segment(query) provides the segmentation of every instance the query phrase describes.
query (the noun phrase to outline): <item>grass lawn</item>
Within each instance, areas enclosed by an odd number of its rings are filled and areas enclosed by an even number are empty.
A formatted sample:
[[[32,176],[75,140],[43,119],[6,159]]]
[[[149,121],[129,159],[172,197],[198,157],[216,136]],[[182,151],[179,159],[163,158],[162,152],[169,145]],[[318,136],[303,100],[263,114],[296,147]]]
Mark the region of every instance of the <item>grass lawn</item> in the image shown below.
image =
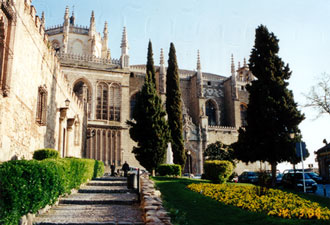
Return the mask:
[[[225,205],[210,198],[189,190],[185,187],[190,183],[207,182],[202,180],[198,180],[181,178],[153,177],[157,187],[161,191],[164,204],[164,206],[171,214],[173,224],[187,225],[214,225],[227,224],[225,225],[236,224],[242,225],[249,224],[263,225],[282,224],[287,224],[298,225],[302,224],[307,225],[311,224],[315,225],[324,224],[330,225],[330,221],[293,219],[285,219],[277,217],[272,217],[262,213],[255,213],[232,206]],[[310,200],[318,202],[323,206],[330,208],[330,200],[326,198],[301,193],[300,196]]]

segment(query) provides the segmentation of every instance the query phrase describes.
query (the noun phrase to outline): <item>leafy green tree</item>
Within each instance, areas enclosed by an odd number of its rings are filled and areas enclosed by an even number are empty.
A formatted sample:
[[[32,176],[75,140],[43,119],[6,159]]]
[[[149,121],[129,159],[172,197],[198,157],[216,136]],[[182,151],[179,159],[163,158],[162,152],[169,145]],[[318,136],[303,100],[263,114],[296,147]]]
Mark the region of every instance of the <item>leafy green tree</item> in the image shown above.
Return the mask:
[[[288,65],[284,65],[284,63],[278,55],[279,47],[278,43],[279,41],[274,34],[269,32],[265,26],[260,25],[256,30],[255,44],[249,60],[249,66],[250,70],[257,79],[251,82],[253,84],[246,86],[249,93],[249,102],[247,112],[247,126],[239,130],[239,138],[238,142],[232,145],[234,149],[236,157],[244,162],[266,161],[271,164],[273,184],[275,184],[276,167],[278,163],[285,161],[289,161],[295,156],[295,147],[294,142],[298,141],[298,138],[290,139],[290,132],[299,133],[298,125],[304,119],[304,115],[297,109],[297,105],[294,100],[292,91],[288,90],[288,83],[286,80],[290,79],[291,72]]]
[[[182,108],[181,95],[180,84],[176,54],[175,48],[173,43],[171,43],[170,47],[167,72],[166,87],[166,109],[168,117],[168,121],[171,133],[171,137],[173,156],[173,162],[180,165],[184,168],[186,157],[184,149],[184,144],[182,132]]]
[[[219,141],[216,142],[208,145],[203,154],[204,158],[208,160],[226,160],[232,162],[235,166],[234,159],[233,150],[230,145],[226,145],[222,143]]]
[[[149,77],[149,81],[153,83],[156,87],[156,84],[155,71],[154,66],[153,53],[151,40],[149,40],[148,47],[147,63],[146,68],[146,75],[152,74],[151,75],[151,77]]]
[[[152,76],[151,72],[145,77],[145,82],[141,91],[137,94],[136,101],[136,105],[133,111],[133,120],[127,122],[127,124],[131,126],[129,132],[132,139],[137,142],[137,146],[132,148],[136,158],[140,163],[144,167],[152,173],[160,164],[164,163],[166,155],[167,144],[170,138],[170,133],[168,124],[165,118],[166,113],[163,108],[161,100],[157,93],[154,83],[150,80]]]

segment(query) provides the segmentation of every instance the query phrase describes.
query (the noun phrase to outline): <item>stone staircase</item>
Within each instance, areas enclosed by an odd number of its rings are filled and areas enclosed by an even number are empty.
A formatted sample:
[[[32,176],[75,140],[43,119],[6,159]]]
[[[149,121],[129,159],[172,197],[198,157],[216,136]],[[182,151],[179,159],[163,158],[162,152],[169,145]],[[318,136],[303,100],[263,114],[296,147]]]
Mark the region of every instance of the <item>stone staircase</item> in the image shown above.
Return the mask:
[[[143,213],[138,200],[138,195],[134,189],[127,189],[127,183],[126,178],[103,176],[105,177],[95,179],[80,188],[77,192],[59,200],[59,204],[51,208],[48,212],[35,217],[33,224],[38,225],[80,225],[84,224],[91,225],[137,225],[144,224],[142,217]]]

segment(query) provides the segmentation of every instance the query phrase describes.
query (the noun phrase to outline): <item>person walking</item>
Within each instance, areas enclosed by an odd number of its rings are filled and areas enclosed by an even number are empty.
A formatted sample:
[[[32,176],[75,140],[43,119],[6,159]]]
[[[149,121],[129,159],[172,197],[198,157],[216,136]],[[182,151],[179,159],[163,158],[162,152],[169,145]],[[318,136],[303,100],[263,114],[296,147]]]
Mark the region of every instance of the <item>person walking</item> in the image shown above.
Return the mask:
[[[127,177],[127,173],[129,170],[129,165],[126,160],[122,167],[122,169],[124,172],[124,176]]]
[[[115,167],[114,163],[112,163],[110,168],[111,170],[111,176],[115,176]]]

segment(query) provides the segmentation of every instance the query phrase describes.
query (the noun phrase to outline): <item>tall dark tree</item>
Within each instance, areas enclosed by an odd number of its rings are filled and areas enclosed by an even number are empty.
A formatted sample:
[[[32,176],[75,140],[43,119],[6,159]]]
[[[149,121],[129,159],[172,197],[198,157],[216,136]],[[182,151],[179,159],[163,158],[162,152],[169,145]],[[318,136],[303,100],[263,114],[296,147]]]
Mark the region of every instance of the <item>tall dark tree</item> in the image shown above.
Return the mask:
[[[171,133],[171,139],[173,155],[173,162],[182,166],[183,169],[185,163],[186,157],[184,149],[184,144],[182,132],[182,108],[181,95],[180,84],[176,54],[175,48],[173,43],[171,43],[170,47],[167,72],[166,85],[166,109],[168,117],[168,121]]]
[[[239,131],[239,141],[233,145],[236,157],[244,162],[266,161],[271,164],[273,181],[275,181],[276,167],[279,162],[288,161],[294,159],[295,149],[294,141],[295,143],[298,139],[291,140],[289,133],[292,132],[299,133],[298,125],[304,119],[304,115],[297,109],[297,105],[294,100],[292,91],[288,90],[288,83],[286,80],[290,79],[291,72],[288,65],[286,65],[278,55],[279,47],[278,43],[279,41],[274,34],[269,32],[265,26],[261,25],[256,30],[255,44],[252,50],[249,62],[249,67],[251,71],[257,79],[253,81],[251,85],[247,86],[250,95],[247,113],[247,126]]]
[[[146,75],[152,74],[151,75],[150,79],[149,77],[150,82],[152,82],[155,86],[156,84],[155,71],[154,66],[153,53],[151,40],[149,40],[148,47],[147,63],[146,68]]]
[[[157,93],[154,83],[150,80],[152,76],[151,72],[145,77],[145,82],[141,91],[137,95],[136,100],[136,104],[133,111],[133,120],[127,122],[127,124],[131,126],[129,132],[132,139],[137,142],[137,147],[133,147],[133,152],[136,158],[144,168],[145,167],[148,171],[153,172],[159,165],[165,161],[167,145],[170,139],[170,133],[168,124],[165,117],[166,113],[163,108],[161,100]]]

